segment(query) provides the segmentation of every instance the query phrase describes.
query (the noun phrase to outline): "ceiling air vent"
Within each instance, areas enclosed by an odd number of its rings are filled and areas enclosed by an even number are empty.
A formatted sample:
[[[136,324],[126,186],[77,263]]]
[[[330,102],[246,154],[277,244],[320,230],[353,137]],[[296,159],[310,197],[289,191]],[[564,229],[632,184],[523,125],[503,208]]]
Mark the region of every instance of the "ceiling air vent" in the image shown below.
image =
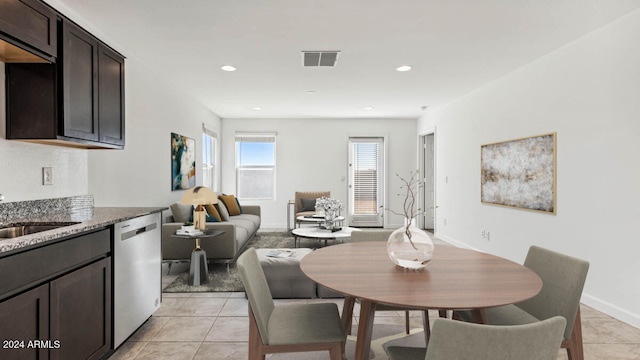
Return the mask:
[[[303,59],[303,67],[334,67],[337,62],[338,55],[341,51],[302,51]]]

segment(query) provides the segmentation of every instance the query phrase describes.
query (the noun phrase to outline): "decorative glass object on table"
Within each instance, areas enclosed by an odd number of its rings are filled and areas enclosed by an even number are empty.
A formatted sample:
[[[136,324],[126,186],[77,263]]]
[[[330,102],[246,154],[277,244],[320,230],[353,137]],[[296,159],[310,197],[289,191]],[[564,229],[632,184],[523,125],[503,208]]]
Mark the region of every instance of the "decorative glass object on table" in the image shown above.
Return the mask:
[[[403,216],[405,224],[404,226],[392,232],[388,239],[387,246],[388,255],[390,259],[394,264],[403,268],[412,269],[421,269],[425,267],[432,258],[434,247],[433,241],[429,234],[415,225],[415,218],[422,213],[422,209],[416,208],[416,197],[418,189],[423,183],[418,179],[419,171],[411,172],[408,180],[397,175],[404,184],[400,188],[405,190],[403,208],[403,213],[399,213],[389,209],[387,210],[397,215]]]
[[[343,203],[339,200],[322,196],[323,197],[316,199],[316,213],[320,213],[324,214],[324,218],[323,227],[326,229],[332,230],[336,228],[335,220],[339,215],[339,210],[343,207]]]

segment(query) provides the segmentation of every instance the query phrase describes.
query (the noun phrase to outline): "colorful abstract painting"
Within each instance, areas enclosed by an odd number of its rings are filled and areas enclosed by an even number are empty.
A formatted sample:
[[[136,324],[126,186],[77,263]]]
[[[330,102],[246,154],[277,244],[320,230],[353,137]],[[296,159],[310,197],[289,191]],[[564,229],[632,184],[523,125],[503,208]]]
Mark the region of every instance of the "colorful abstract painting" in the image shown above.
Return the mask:
[[[171,164],[172,186],[172,190],[179,190],[188,189],[194,187],[196,183],[195,146],[195,140],[175,133],[171,133]]]
[[[505,206],[556,214],[556,133],[547,134],[491,144],[481,146],[481,203]]]

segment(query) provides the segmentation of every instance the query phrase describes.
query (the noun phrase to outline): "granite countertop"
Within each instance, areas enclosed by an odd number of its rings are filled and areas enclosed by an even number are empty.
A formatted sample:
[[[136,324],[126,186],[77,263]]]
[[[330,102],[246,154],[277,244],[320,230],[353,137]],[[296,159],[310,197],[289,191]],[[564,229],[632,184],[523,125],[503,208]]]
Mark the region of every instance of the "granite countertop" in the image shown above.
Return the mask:
[[[106,227],[119,222],[169,209],[165,207],[95,207],[90,211],[44,214],[32,216],[25,215],[20,218],[15,218],[8,222],[4,222],[0,221],[0,228],[4,227],[17,226],[31,224],[45,225],[65,223],[73,223],[72,225],[64,226],[59,228],[7,239],[0,239],[0,256],[6,255],[10,252],[55,240],[74,234],[78,234],[95,229]]]

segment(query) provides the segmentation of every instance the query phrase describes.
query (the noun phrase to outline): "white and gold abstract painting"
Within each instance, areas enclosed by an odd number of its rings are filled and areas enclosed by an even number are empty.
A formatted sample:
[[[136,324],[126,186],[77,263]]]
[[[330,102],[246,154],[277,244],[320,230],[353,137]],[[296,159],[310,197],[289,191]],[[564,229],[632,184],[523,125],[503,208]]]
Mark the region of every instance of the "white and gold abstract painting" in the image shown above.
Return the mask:
[[[556,133],[541,135],[495,143],[481,146],[481,202],[485,204],[498,205],[556,214]]]

